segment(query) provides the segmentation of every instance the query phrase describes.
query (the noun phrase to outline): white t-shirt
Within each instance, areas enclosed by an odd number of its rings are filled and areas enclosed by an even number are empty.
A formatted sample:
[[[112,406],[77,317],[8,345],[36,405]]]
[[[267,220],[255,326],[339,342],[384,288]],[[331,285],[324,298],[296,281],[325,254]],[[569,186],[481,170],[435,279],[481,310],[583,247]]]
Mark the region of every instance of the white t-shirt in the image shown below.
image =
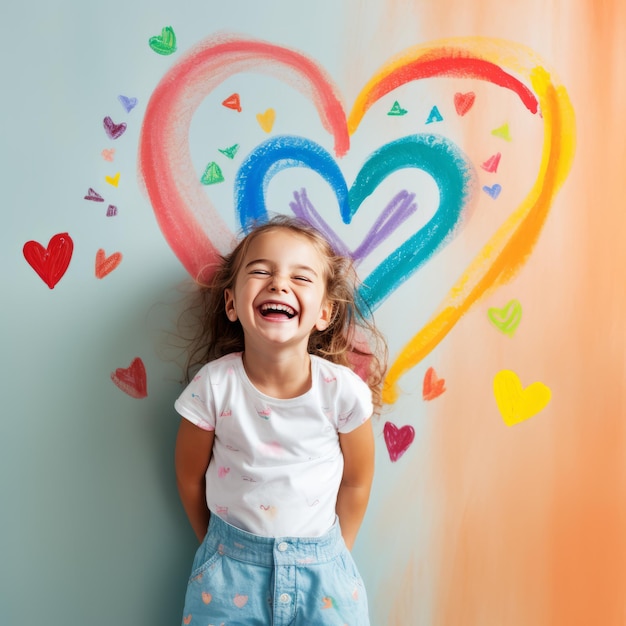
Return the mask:
[[[312,385],[310,390],[298,398],[278,399],[263,394],[253,386],[244,370],[241,353],[234,353],[206,364],[175,402],[175,408],[184,417],[202,429],[215,431],[213,453],[206,475],[207,503],[210,511],[231,524],[254,534],[273,537],[287,536],[310,537],[323,535],[334,524],[337,493],[343,472],[343,459],[337,433],[348,433],[368,420],[373,411],[370,389],[353,371],[311,354]]]

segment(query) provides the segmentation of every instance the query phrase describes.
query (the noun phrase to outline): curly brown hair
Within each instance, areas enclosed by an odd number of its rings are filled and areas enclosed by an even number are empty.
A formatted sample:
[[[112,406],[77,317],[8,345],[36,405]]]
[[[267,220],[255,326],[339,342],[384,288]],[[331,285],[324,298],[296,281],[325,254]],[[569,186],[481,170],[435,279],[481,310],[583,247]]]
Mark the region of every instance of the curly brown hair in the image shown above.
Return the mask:
[[[332,305],[332,317],[328,326],[323,330],[314,329],[309,337],[308,351],[332,362],[347,366],[359,374],[370,388],[375,409],[378,414],[382,406],[381,389],[387,361],[387,349],[385,340],[371,320],[371,313],[358,304],[356,296],[359,281],[352,262],[349,258],[337,254],[322,234],[306,222],[286,215],[277,215],[266,222],[256,226],[240,240],[232,252],[222,257],[208,285],[199,285],[195,314],[199,322],[199,330],[191,340],[187,353],[186,380],[190,380],[197,369],[206,363],[230,353],[244,351],[244,332],[239,320],[232,322],[226,316],[224,290],[234,288],[235,281],[249,246],[259,235],[281,229],[305,238],[314,246],[323,261],[326,297]]]

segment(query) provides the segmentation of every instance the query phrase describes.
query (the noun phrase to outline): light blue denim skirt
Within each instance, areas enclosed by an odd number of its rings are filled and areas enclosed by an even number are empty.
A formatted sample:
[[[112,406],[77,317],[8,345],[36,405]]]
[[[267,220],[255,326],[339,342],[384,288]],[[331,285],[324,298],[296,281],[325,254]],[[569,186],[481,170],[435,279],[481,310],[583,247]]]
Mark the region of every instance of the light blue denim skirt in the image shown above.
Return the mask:
[[[186,593],[183,624],[189,626],[369,626],[367,598],[362,579],[342,538],[338,521],[324,536],[311,538],[288,537],[274,538],[257,536],[238,529],[212,513],[207,534],[196,554]]]

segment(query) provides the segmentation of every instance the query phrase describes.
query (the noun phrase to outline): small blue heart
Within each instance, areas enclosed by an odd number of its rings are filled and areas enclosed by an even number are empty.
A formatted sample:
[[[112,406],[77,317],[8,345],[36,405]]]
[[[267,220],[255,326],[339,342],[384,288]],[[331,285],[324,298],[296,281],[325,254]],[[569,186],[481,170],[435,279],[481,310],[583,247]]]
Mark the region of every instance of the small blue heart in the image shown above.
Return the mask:
[[[487,186],[483,186],[483,191],[484,191],[492,198],[496,200],[500,193],[501,193],[502,189],[501,185],[497,184],[492,185],[491,187]]]
[[[136,105],[138,101],[137,98],[131,97],[130,98],[123,95],[118,95],[118,99],[128,114]]]

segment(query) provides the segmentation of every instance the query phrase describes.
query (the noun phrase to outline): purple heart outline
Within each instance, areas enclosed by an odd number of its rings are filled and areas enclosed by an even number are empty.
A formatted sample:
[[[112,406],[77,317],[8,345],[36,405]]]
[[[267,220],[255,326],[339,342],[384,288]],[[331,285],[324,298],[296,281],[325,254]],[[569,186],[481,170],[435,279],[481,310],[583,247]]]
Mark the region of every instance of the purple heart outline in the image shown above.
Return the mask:
[[[110,138],[114,140],[119,138],[126,130],[127,126],[126,123],[115,124],[111,118],[108,116],[103,119],[103,124],[105,131]]]
[[[323,147],[303,137],[291,136],[274,137],[256,147],[241,164],[235,184],[235,205],[240,224],[245,231],[267,220],[269,216],[266,201],[266,193],[270,181],[279,171],[294,167],[305,167],[314,171],[334,190],[343,223],[348,224],[365,201],[391,173],[408,168],[417,168],[434,178],[439,190],[439,204],[435,213],[423,226],[411,233],[363,279],[358,296],[361,303],[372,311],[457,234],[466,216],[475,174],[470,162],[451,141],[440,135],[418,134],[400,138],[382,146],[369,155],[349,188],[338,164]],[[363,258],[398,226],[411,212],[412,199],[407,192],[387,205],[369,233],[373,240],[364,242],[352,255]],[[311,219],[328,233],[341,249],[347,252],[347,247],[322,219],[301,194],[295,203],[296,210]]]
[[[137,97],[128,97],[124,95],[118,95],[118,99],[124,108],[127,113],[129,113],[134,109],[138,102]]]
[[[385,240],[398,229],[401,224],[417,210],[417,205],[414,201],[416,195],[405,190],[398,192],[386,206],[363,239],[362,243],[352,252],[344,242],[321,216],[309,199],[305,189],[301,189],[299,193],[294,191],[294,201],[290,203],[290,207],[295,215],[313,226],[324,235],[338,254],[349,257],[357,264],[365,258],[372,252]]]

